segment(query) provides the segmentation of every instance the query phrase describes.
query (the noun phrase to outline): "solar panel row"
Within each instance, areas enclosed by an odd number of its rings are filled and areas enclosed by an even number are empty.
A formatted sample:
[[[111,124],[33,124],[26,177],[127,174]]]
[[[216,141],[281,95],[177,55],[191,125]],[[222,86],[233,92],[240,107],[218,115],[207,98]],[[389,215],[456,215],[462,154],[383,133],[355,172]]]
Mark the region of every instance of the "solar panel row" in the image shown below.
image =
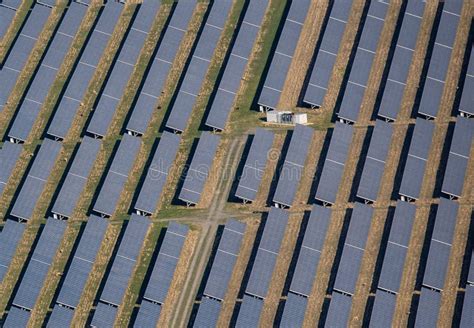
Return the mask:
[[[230,55],[226,64],[222,78],[220,82],[213,101],[205,124],[210,127],[219,130],[224,130],[244,73],[263,20],[266,10],[268,4],[268,0],[250,2],[247,8]]]
[[[12,22],[14,17],[15,17],[16,12],[16,8],[11,8],[3,5],[3,3],[0,3],[0,39],[3,39]],[[20,0],[17,2],[21,4]]]
[[[389,4],[388,2],[378,1],[371,1],[368,12],[357,48],[354,60],[352,64],[348,80],[339,109],[337,114],[340,119],[351,122],[356,122],[368,82],[374,58],[375,58],[378,42],[380,38]]]
[[[257,128],[256,132],[253,138],[251,146],[241,175],[239,181],[235,196],[246,201],[254,201],[255,199],[262,180],[264,171],[266,167],[271,148],[274,140],[274,133],[268,130]]]
[[[311,144],[314,130],[310,127],[297,124],[293,132],[288,150],[286,154],[284,163],[281,169],[278,182],[275,193],[273,197],[273,202],[284,206],[291,207],[295,197],[299,183],[302,178],[304,167],[308,153],[309,148]]]
[[[425,1],[413,0],[409,0],[407,4],[395,49],[393,55],[388,76],[386,82],[378,111],[378,115],[383,118],[390,120],[395,120],[398,114],[407,80],[409,71],[417,41],[417,37],[419,33],[425,5]]]
[[[46,23],[51,12],[51,8],[40,5],[34,5],[18,35],[16,40],[10,51],[0,72],[0,85],[2,86],[0,89],[0,110],[2,110],[6,103],[16,83],[18,76],[23,69],[27,61],[30,54],[33,49],[40,34],[43,28]]]
[[[193,323],[193,327],[200,328],[216,327],[219,317],[221,309],[221,302],[217,300],[207,297],[203,297],[199,306],[198,313],[197,311],[196,317]]]
[[[108,79],[99,98],[91,119],[87,128],[87,132],[95,136],[104,137],[112,121],[118,105],[136,65],[141,51],[153,24],[154,19],[160,7],[161,1],[146,1],[139,5],[138,12],[135,16],[131,27],[127,34],[117,59],[114,63]]]
[[[23,1],[19,0],[3,0],[1,4],[0,5],[1,6],[9,8],[16,10],[20,7]]]
[[[454,198],[461,197],[463,187],[466,173],[471,146],[474,134],[474,120],[460,116],[458,115],[453,136],[442,186],[442,192]]]
[[[379,289],[376,291],[374,305],[373,307],[369,326],[374,328],[379,327],[391,327],[393,319],[393,314],[395,309],[397,296],[393,294]]]
[[[186,0],[178,2],[172,14],[171,20],[165,31],[154,57],[151,62],[148,73],[139,92],[130,118],[125,129],[133,133],[140,134],[144,134],[147,128],[157,101],[160,96],[167,77],[189,24],[196,4],[196,0]]]
[[[472,45],[471,48],[470,57],[463,87],[463,89],[458,109],[461,115],[470,116],[474,115],[474,98],[470,90],[474,90],[474,51]]]
[[[435,118],[437,115],[444,87],[452,50],[456,36],[456,33],[460,17],[462,1],[449,1],[443,8],[430,61],[427,75],[417,113],[427,117]],[[458,3],[453,5],[449,3]]]
[[[417,310],[416,312],[415,327],[417,328],[432,327],[436,326],[438,317],[441,299],[441,294],[437,291],[428,288],[422,287]]]
[[[325,322],[325,325],[329,327],[347,327],[349,322],[350,317],[350,313],[352,305],[352,300],[351,296],[334,291],[332,294]]]
[[[232,6],[233,1],[229,0],[222,0],[212,3],[209,15],[199,38],[183,79],[171,109],[169,117],[166,123],[166,127],[173,130],[181,132],[186,128],[189,119],[196,99],[199,93],[213,55],[218,42],[225,25],[226,20]]]
[[[114,212],[119,200],[120,195],[127,180],[141,146],[141,139],[127,134],[123,135],[123,136],[118,149],[114,157],[106,177],[93,208],[95,212],[105,216],[111,216]]]
[[[192,161],[186,173],[186,176],[181,190],[179,194],[179,199],[188,204],[195,204],[199,203],[203,189],[207,180],[220,140],[220,136],[207,132],[202,132],[200,139],[193,155]]]
[[[380,120],[376,120],[368,151],[356,196],[366,201],[373,202],[377,199],[382,179],[385,166],[385,162],[390,148],[393,131],[393,126],[390,124]]]
[[[155,213],[163,189],[166,183],[168,175],[175,159],[178,151],[181,138],[179,135],[164,131],[157,148],[154,154],[146,175],[145,180],[138,195],[138,199],[134,207],[138,214],[151,214]]]
[[[282,316],[279,327],[284,327],[288,328],[297,327],[302,327],[303,325],[308,300],[306,297],[289,292],[285,303],[285,307]]]
[[[461,316],[460,327],[461,328],[467,328],[471,327],[473,322],[474,322],[474,313],[472,310],[474,307],[474,286],[472,285],[468,285],[465,292]]]
[[[147,300],[143,299],[140,306],[137,316],[134,323],[133,327],[139,328],[148,327],[155,327],[159,319],[161,312],[161,305],[156,303],[151,302]]]
[[[6,275],[10,264],[16,251],[18,245],[23,235],[25,229],[25,225],[16,221],[10,220],[6,220],[6,221],[0,234],[0,250],[1,248],[0,257],[0,283]]]
[[[322,105],[329,83],[333,69],[343,36],[344,32],[350,13],[352,2],[344,0],[334,0],[331,7],[329,17],[325,26],[321,33],[320,45],[317,51],[314,65],[311,72],[310,79],[304,94],[303,102],[312,106],[318,107]]]
[[[23,147],[21,144],[18,144],[9,142],[5,142],[0,150],[0,166],[3,170],[0,170],[0,194],[2,193],[8,182],[18,159],[22,151]]]
[[[30,169],[17,197],[14,202],[10,215],[23,220],[29,220],[43,191],[45,185],[51,173],[56,160],[61,150],[61,143],[48,139],[44,139]]]
[[[276,109],[286,78],[300,35],[311,1],[309,0],[296,0],[291,3],[290,8],[282,29],[275,52],[272,59],[265,81],[258,100],[258,104],[261,110],[268,109]]]
[[[244,295],[241,303],[238,315],[235,326],[237,328],[259,327],[260,318],[263,307],[264,302],[262,299],[248,295]]]
[[[96,25],[90,36],[88,41],[70,78],[63,96],[60,100],[50,125],[47,132],[49,135],[57,138],[64,139],[68,132],[71,126],[76,113],[81,104],[90,82],[99,63],[101,57],[113,32],[115,25],[118,21],[123,9],[123,5],[114,1],[108,1],[101,12]]]
[[[71,309],[67,307],[58,304],[54,304],[53,310],[46,326],[48,328],[55,328],[70,327],[72,323],[74,314],[74,310]]]
[[[336,122],[331,139],[328,152],[325,160],[318,187],[316,192],[315,199],[327,204],[334,204],[344,169],[345,162],[348,154],[353,132],[353,126],[339,122]]]

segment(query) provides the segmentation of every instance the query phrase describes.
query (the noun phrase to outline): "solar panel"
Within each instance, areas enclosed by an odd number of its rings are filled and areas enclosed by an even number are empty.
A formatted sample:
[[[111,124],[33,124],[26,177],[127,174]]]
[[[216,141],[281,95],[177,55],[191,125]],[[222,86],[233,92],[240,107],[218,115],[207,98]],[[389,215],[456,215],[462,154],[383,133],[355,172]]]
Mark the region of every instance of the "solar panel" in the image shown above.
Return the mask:
[[[2,250],[0,253],[0,281],[3,281],[4,276],[5,276],[11,262],[16,251],[18,243],[19,243],[23,235],[25,229],[25,225],[21,223],[11,220],[6,220],[6,221],[0,234],[0,249]]]
[[[383,121],[377,120],[373,132],[366,159],[362,173],[357,193],[357,196],[365,200],[372,201],[376,201],[382,178],[385,165],[385,161],[390,147],[392,134],[393,134],[393,128],[391,124]]]
[[[473,322],[474,322],[474,313],[472,310],[474,307],[474,286],[472,286],[468,285],[465,292],[461,317],[460,326],[462,328],[467,328],[471,327]]]
[[[441,294],[439,292],[426,288],[422,287],[417,311],[416,316],[415,327],[432,327],[436,326],[439,310],[441,298]]]
[[[342,176],[346,159],[348,154],[349,148],[352,138],[353,127],[349,125],[340,122],[336,122],[331,139],[331,140],[326,158],[316,194],[315,199],[323,202],[332,204],[335,202],[337,193]]]
[[[393,294],[380,290],[376,290],[375,300],[370,320],[370,327],[387,327],[391,326],[395,309],[397,296]]]
[[[1,4],[1,6],[5,6],[9,8],[17,10],[20,6],[21,6],[22,2],[21,0],[3,0]]]
[[[289,217],[288,212],[284,210],[271,207],[268,216],[265,223],[264,229],[261,240],[260,239],[259,249],[264,249],[274,253],[278,253],[280,249],[281,241],[283,240],[284,234]]]
[[[281,169],[279,178],[275,193],[273,197],[273,202],[287,206],[291,206],[294,200],[300,180],[302,177],[304,167],[310,145],[312,141],[313,133],[313,128],[297,124],[295,127],[285,159],[283,166]]]
[[[471,258],[469,270],[467,281],[469,284],[474,285],[474,252],[471,253]]]
[[[274,133],[268,130],[258,128],[253,139],[242,173],[239,179],[239,183],[235,195],[240,198],[245,200],[254,201],[256,197],[267,163],[269,152],[273,144],[274,138]]]
[[[236,327],[240,328],[255,327],[259,325],[260,318],[263,307],[263,300],[248,295],[244,295],[240,308],[236,323]]]
[[[137,260],[143,245],[150,223],[148,218],[134,214],[132,214],[131,218],[127,225],[125,232],[121,240],[120,245],[105,284],[104,288],[100,297],[100,300],[119,306],[121,303]]]
[[[390,230],[389,241],[404,246],[408,247],[410,240],[411,232],[413,225],[416,210],[416,206],[412,204],[405,202],[401,201],[397,201],[396,207]]]
[[[450,256],[451,246],[437,241],[432,239],[430,246],[425,272],[423,279],[423,285],[438,290],[443,290],[445,278]]]
[[[125,134],[123,137],[106,177],[104,184],[102,186],[94,207],[94,211],[101,214],[111,216],[115,210],[124,185],[132,168],[141,145],[141,141],[140,138]]]
[[[138,328],[147,327],[156,327],[161,313],[161,305],[147,301],[148,300],[142,300],[138,313],[133,326]]]
[[[379,279],[378,286],[380,288],[394,293],[398,293],[401,282],[406,255],[407,251],[407,247],[396,244],[389,242],[386,247],[382,268]]]
[[[30,312],[26,310],[22,309],[12,306],[8,312],[8,314],[5,320],[4,325],[3,327],[8,328],[26,327],[28,323],[30,316]]]
[[[289,327],[287,328],[296,327],[302,327],[303,325],[307,304],[307,298],[294,294],[290,292],[285,303],[285,305],[280,323],[280,327]]]
[[[186,173],[184,183],[179,195],[179,199],[190,204],[196,204],[200,201],[201,195],[209,174],[220,140],[220,136],[212,134],[208,132],[202,132],[201,136],[196,149],[193,155],[193,158],[189,168]]]
[[[48,178],[53,168],[56,159],[61,149],[61,143],[49,139],[45,139],[42,144],[36,156],[26,179],[14,204],[11,215],[18,218],[28,220],[31,216]]]
[[[9,180],[18,159],[22,151],[23,147],[21,144],[18,144],[9,142],[5,142],[0,150],[0,167],[2,167],[2,170],[0,170],[0,194],[6,186]]]
[[[91,324],[92,327],[101,328],[109,327],[112,328],[114,325],[115,319],[117,314],[118,308],[114,306],[100,302],[99,302],[94,312]]]
[[[139,193],[137,201],[134,207],[137,211],[153,214],[156,210],[163,189],[166,183],[168,174],[175,159],[178,151],[181,138],[178,135],[164,131],[162,135],[159,143],[147,172],[143,185]]]
[[[368,234],[370,229],[371,221],[373,213],[373,208],[367,205],[359,203],[355,203],[345,242],[347,244],[357,247],[361,249],[365,249]]]
[[[432,239],[451,245],[453,240],[456,223],[456,219],[459,206],[456,202],[444,198],[440,198],[440,202],[438,206],[434,228],[433,230]]]
[[[278,103],[291,62],[293,56],[296,49],[296,45],[299,39],[303,24],[310,5],[310,0],[299,0],[291,3],[290,8],[279,37],[278,43],[267,74],[261,94],[259,97],[258,103],[261,108],[275,109]]]
[[[418,199],[424,175],[425,168],[429,153],[432,138],[434,129],[434,124],[430,121],[418,118],[415,127],[410,145],[407,159],[404,170],[399,193],[402,197],[406,197],[409,199]]]
[[[66,327],[70,326],[73,320],[74,312],[74,310],[68,308],[57,304],[54,307],[50,317],[46,326],[48,328],[59,328]]]
[[[221,309],[221,303],[214,299],[203,297],[199,306],[197,314],[192,327],[208,328],[206,327],[216,327]]]
[[[4,7],[0,7],[0,39],[3,39],[15,15],[15,11],[9,8]]]
[[[462,115],[474,115],[474,98],[472,93],[468,91],[474,89],[474,51],[471,45],[471,49],[469,61],[462,92],[458,110],[460,111]]]
[[[211,269],[208,276],[205,288],[203,294],[222,301],[226,295],[228,284],[231,278],[234,267],[239,253],[245,227],[245,224],[239,222],[231,219],[226,225],[222,234],[218,248],[213,261]]]
[[[330,303],[325,323],[326,326],[331,327],[347,327],[349,320],[349,316],[351,309],[352,301],[351,297],[337,292],[333,292],[332,294]]]

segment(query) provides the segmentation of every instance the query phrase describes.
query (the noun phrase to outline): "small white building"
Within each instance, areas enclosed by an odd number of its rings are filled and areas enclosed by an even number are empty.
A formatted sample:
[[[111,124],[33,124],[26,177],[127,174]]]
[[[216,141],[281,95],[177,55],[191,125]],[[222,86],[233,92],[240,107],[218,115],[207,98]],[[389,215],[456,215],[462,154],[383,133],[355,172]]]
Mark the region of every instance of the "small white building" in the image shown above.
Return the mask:
[[[288,111],[268,111],[266,114],[266,118],[268,123],[287,124],[291,125],[298,124],[307,124],[307,114],[305,113],[295,113]]]

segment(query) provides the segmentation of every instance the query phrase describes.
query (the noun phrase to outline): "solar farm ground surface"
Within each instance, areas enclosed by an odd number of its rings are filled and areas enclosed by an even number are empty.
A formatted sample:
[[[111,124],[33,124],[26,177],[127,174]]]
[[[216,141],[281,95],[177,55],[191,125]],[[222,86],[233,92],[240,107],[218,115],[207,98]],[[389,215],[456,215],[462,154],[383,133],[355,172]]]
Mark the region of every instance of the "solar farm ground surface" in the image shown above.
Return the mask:
[[[129,325],[138,307],[160,237],[171,220],[189,225],[191,229],[184,246],[168,295],[161,312],[159,325],[185,327],[200,302],[199,292],[215,243],[215,236],[230,217],[247,223],[240,252],[222,306],[217,326],[228,326],[235,318],[235,307],[242,297],[241,282],[246,276],[256,237],[261,231],[262,214],[269,211],[276,186],[277,169],[282,165],[287,147],[287,126],[266,125],[263,113],[255,112],[255,101],[265,77],[267,60],[274,49],[282,18],[289,7],[287,1],[271,0],[242,82],[226,129],[220,133],[221,141],[199,204],[190,208],[176,202],[183,171],[202,131],[204,117],[230,47],[247,1],[234,0],[188,124],[183,132],[180,147],[157,210],[150,218],[152,223],[115,322],[120,327]],[[321,173],[343,81],[367,1],[355,0],[323,105],[317,110],[299,107],[301,95],[329,4],[329,0],[318,0],[311,3],[278,107],[307,113],[314,132],[287,226],[259,323],[263,327],[270,326],[281,316],[281,305],[287,298],[290,273],[295,263],[294,251],[302,241],[302,228],[312,207],[316,187],[315,180]],[[417,209],[394,316],[393,326],[405,326],[413,322],[413,306],[421,291],[422,269],[433,224],[433,209],[439,202],[443,175],[449,150],[445,140],[450,140],[456,117],[451,113],[468,43],[474,11],[474,3],[467,0],[463,8],[438,116],[433,121],[435,128],[419,199],[414,203]],[[432,29],[439,21],[437,0],[428,0],[398,118],[393,124],[393,135],[376,203],[361,268],[353,297],[349,325],[362,326],[368,323],[367,309],[375,298],[377,272],[381,264],[379,252],[389,233],[387,218],[395,206],[403,168],[400,163],[409,147],[404,142],[415,121],[412,110],[416,103],[426,54],[432,46]],[[359,181],[363,166],[362,155],[367,149],[380,87],[385,73],[385,64],[390,57],[392,40],[403,4],[402,0],[393,0],[390,4],[354,132],[337,197],[332,209],[331,219],[306,312],[304,327],[312,327],[324,321],[335,278],[334,265],[340,256],[341,240],[347,229],[347,211],[354,207],[354,181]],[[169,108],[210,4],[208,0],[198,0],[191,21],[172,66],[148,128],[141,138],[141,146],[114,213],[108,218],[110,222],[104,240],[74,316],[74,321],[79,327],[89,323],[124,224],[128,219],[147,166],[168,115]],[[148,63],[173,11],[173,0],[162,0],[162,5],[106,135],[88,180],[72,216],[31,316],[29,327],[39,327],[50,315],[62,276],[66,271],[70,257],[93,205],[122,135],[136,93],[147,70]],[[0,286],[0,311],[3,321],[8,314],[18,281],[24,271],[66,171],[87,126],[91,112],[132,20],[137,5],[126,4],[69,132],[62,142],[62,149],[30,220],[7,273]],[[28,138],[11,177],[0,198],[0,216],[4,222],[37,150],[43,139],[57,102],[100,10],[100,0],[92,2]],[[472,210],[474,202],[474,151],[472,146],[462,192],[450,259],[440,305],[439,326],[447,326],[459,319],[464,291],[466,265],[473,242]],[[242,205],[232,198],[236,176],[247,148],[247,138],[259,126],[275,131],[275,139],[255,202]],[[0,116],[0,134],[4,140],[17,108],[67,4],[65,0],[59,0],[48,21]],[[4,60],[33,0],[25,0],[0,46],[0,60]]]

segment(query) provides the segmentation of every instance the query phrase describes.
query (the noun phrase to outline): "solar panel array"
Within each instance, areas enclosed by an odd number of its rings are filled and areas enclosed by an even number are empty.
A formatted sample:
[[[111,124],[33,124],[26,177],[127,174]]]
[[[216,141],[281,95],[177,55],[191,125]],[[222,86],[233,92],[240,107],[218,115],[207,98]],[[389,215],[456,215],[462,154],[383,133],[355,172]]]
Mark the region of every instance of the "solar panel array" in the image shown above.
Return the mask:
[[[162,243],[149,280],[146,287],[144,295],[141,301],[141,305],[135,322],[134,327],[143,327],[142,322],[150,323],[146,326],[156,326],[161,311],[161,307],[165,302],[174,274],[188,231],[188,227],[174,222],[170,222],[167,229],[165,236]]]
[[[199,142],[193,155],[192,161],[186,173],[186,177],[178,198],[182,201],[188,204],[196,204],[200,201],[201,195],[209,174],[220,140],[220,136],[212,134],[208,132],[202,132]]]
[[[461,12],[463,1],[445,1],[437,32],[434,46],[431,55],[429,67],[422,94],[420,104],[417,113],[427,117],[435,118],[438,112],[448,70],[452,49],[455,39]]]
[[[0,194],[2,193],[8,182],[12,174],[19,157],[22,151],[23,147],[21,144],[18,144],[9,142],[5,142],[0,150],[0,166],[3,170],[0,170]]]
[[[82,21],[87,11],[87,7],[83,5],[71,2],[48,48],[37,69],[33,79],[20,105],[8,134],[11,139],[24,142],[30,133],[44,103],[51,87],[56,78],[58,72],[72,44],[74,38],[78,31]]]
[[[408,0],[400,30],[391,62],[388,76],[386,81],[378,111],[378,115],[383,118],[390,120],[395,120],[401,107],[401,103],[408,78],[409,71],[415,49],[424,11],[425,2],[417,0]]]
[[[330,12],[326,25],[321,32],[322,36],[310,77],[310,79],[304,94],[303,102],[312,106],[318,107],[322,105],[329,83],[339,50],[348,18],[349,18],[352,2],[345,0],[334,0]]]
[[[207,72],[210,63],[224,27],[233,2],[232,0],[221,0],[212,3],[209,15],[207,17],[206,22],[199,37],[185,74],[180,85],[175,101],[172,105],[169,117],[166,123],[166,127],[175,131],[183,132],[186,127],[196,100]]]
[[[150,225],[150,221],[148,218],[134,214],[133,213],[129,221],[117,252],[114,258],[112,266],[107,276],[104,287],[99,298],[100,300],[93,317],[91,325],[96,327],[113,326],[117,309],[121,304],[130,279],[134,270]],[[116,307],[114,312],[108,307]]]
[[[154,154],[146,175],[145,180],[141,189],[134,207],[138,214],[146,213],[147,214],[151,214],[155,213],[161,194],[166,183],[168,175],[175,159],[178,151],[181,138],[179,135],[164,131],[157,148]]]
[[[10,264],[16,251],[18,245],[23,235],[25,229],[25,225],[16,221],[10,220],[6,220],[6,221],[0,234],[0,250],[1,248],[0,257],[0,283],[6,275]]]
[[[44,139],[36,156],[25,180],[15,201],[12,209],[10,215],[23,220],[29,220],[43,191],[45,185],[51,173],[56,160],[61,150],[61,143],[48,139]]]
[[[156,0],[154,1],[145,1],[139,6],[131,27],[126,36],[117,59],[113,64],[112,69],[94,110],[91,120],[88,125],[87,132],[95,136],[104,137],[113,119],[113,117],[127,85],[128,81],[132,74],[136,65],[141,51],[151,29],[156,15],[160,7],[161,1]]]
[[[331,212],[330,208],[314,205],[308,221],[294,271],[287,299],[283,310],[281,326],[291,327],[293,322],[303,322],[307,304],[307,300],[312,290],[314,281],[316,277],[316,272],[330,222]]]
[[[130,118],[125,129],[133,133],[140,134],[144,134],[149,124],[156,103],[161,94],[167,77],[190,22],[194,8],[196,4],[196,0],[187,0],[178,2],[174,10],[170,21],[158,46],[158,48],[151,62],[148,73],[139,92]]]
[[[314,130],[310,127],[297,124],[293,132],[288,150],[286,154],[285,160],[281,169],[278,182],[275,193],[273,197],[273,202],[285,206],[291,207],[295,197],[299,183],[303,175],[303,171],[309,148],[311,144]]]
[[[102,11],[85,47],[71,76],[64,93],[57,106],[57,108],[47,132],[51,136],[64,139],[68,132],[71,126],[78,109],[86,93],[89,84],[96,70],[102,55],[114,30],[115,26],[118,21],[123,9],[123,5],[118,2],[112,1],[108,1]]]
[[[464,82],[463,89],[458,109],[461,115],[470,116],[474,115],[474,101],[473,94],[469,91],[474,89],[474,53],[473,46],[471,46],[471,50],[470,55],[468,66]]]
[[[268,130],[257,128],[256,132],[253,138],[251,146],[241,175],[239,181],[235,196],[246,201],[254,201],[257,195],[258,190],[260,186],[274,139],[274,133]]]
[[[285,83],[286,77],[290,67],[307,13],[311,2],[310,0],[296,0],[291,2],[288,14],[284,23],[283,28],[279,37],[278,43],[275,51],[262,89],[258,100],[258,104],[261,109],[276,109],[282,91]]]
[[[65,231],[67,222],[49,218],[46,223],[27,266],[26,270],[21,280],[12,303],[12,306],[10,310],[16,307],[22,309],[27,310],[27,313],[22,313],[21,319],[14,315],[10,319],[10,312],[7,316],[5,326],[13,326],[20,327],[23,322],[27,322],[31,312],[35,305],[42,288],[47,275]]]
[[[111,216],[114,212],[118,203],[120,196],[135,161],[137,155],[141,146],[141,139],[127,134],[124,134],[113,160],[95,203],[93,209],[95,212],[105,216]]]
[[[13,90],[18,77],[28,60],[28,58],[34,47],[44,26],[46,23],[51,12],[51,8],[41,5],[35,4],[19,33],[10,51],[0,72],[0,85],[2,86],[0,89],[0,109],[1,111],[6,104],[10,94]]]
[[[410,145],[407,157],[399,192],[402,200],[408,199],[409,200],[418,199],[422,184],[427,160],[429,155],[430,147],[434,130],[434,126],[433,122],[419,118],[417,118]]]
[[[315,199],[327,204],[334,204],[339,186],[344,170],[344,168],[352,138],[353,130],[352,126],[340,122],[336,122],[331,139],[328,152],[325,160],[318,187],[316,192]]]
[[[466,174],[471,146],[474,134],[474,120],[460,116],[458,116],[457,119],[452,140],[446,168],[442,186],[442,192],[454,198],[459,198],[461,196]]]
[[[360,38],[352,65],[347,84],[345,88],[341,104],[337,114],[340,119],[351,122],[357,121],[358,115],[369,79],[372,66],[376,53],[377,45],[381,35],[389,5],[389,2],[379,1],[371,1]]]
[[[260,316],[263,308],[264,301],[259,298],[244,294],[235,326],[237,328],[259,327]]]
[[[365,162],[357,192],[357,197],[365,200],[366,201],[373,202],[377,199],[382,179],[385,166],[385,162],[390,148],[393,131],[393,126],[390,124],[383,121],[377,120],[374,128]]]
[[[101,142],[97,139],[95,139],[85,136],[82,141],[76,154],[58,195],[51,210],[54,215],[58,217],[65,217],[70,218],[82,192],[84,189],[89,175],[91,171],[101,146]]]
[[[254,45],[261,27],[268,3],[268,0],[263,0],[259,1],[253,1],[249,3],[232,49],[231,53],[225,66],[223,75],[211,105],[205,125],[218,130],[224,130],[237,93]]]
[[[23,1],[17,0],[13,1],[11,1],[11,2],[13,6],[10,6],[9,3],[0,3],[0,40],[3,39],[16,14],[16,10],[18,9],[22,2]]]

